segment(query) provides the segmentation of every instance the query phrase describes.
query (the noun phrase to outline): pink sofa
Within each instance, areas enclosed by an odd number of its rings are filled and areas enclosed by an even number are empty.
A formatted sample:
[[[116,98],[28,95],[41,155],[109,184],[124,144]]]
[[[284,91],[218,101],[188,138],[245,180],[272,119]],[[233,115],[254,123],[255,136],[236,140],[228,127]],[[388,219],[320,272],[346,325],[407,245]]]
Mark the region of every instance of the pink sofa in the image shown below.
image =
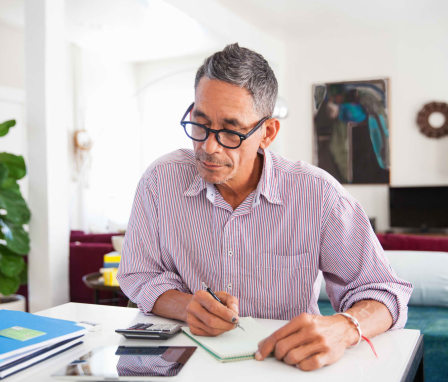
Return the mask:
[[[448,252],[448,236],[435,236],[411,234],[378,233],[377,236],[381,244],[385,250],[406,250],[429,251],[443,251]]]
[[[70,302],[90,303],[94,303],[94,291],[83,284],[82,277],[87,274],[98,272],[103,265],[103,255],[114,250],[111,241],[112,236],[119,235],[118,233],[96,234],[86,234],[81,231],[72,231],[70,237],[69,268],[69,276]],[[111,299],[114,297],[113,293],[106,291],[99,291],[99,299]],[[126,305],[127,301],[124,297],[118,303],[118,305]]]

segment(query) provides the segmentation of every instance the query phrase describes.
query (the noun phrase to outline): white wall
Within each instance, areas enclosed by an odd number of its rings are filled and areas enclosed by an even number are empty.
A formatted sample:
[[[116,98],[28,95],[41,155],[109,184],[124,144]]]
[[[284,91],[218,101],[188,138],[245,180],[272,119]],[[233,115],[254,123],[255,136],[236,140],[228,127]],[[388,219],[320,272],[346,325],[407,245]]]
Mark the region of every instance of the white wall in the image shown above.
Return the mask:
[[[32,214],[29,231],[30,231],[31,250],[28,257],[28,274],[29,308],[32,312],[67,302],[69,294],[68,286],[69,224],[68,197],[68,158],[66,83],[67,79],[66,48],[64,21],[64,0],[37,0],[25,3],[26,32],[25,39],[26,65],[26,117],[28,139],[30,143],[28,147],[29,171],[28,178],[30,191],[29,196],[29,204]]]
[[[24,36],[23,29],[11,26],[0,21],[0,86],[10,87],[24,89]]]
[[[0,63],[0,123],[10,119],[16,119],[16,126],[12,128],[6,136],[0,138],[0,152],[6,151],[18,155],[23,155],[27,163],[27,134],[24,122],[24,104],[25,100],[24,83],[24,34],[22,29],[11,26],[0,21],[0,52],[1,56]],[[28,192],[28,183],[26,177],[19,182],[22,190],[22,194],[27,198]]]
[[[93,140],[93,144],[81,183],[80,174],[75,172],[72,162],[72,181],[70,186],[71,198],[71,229],[82,229],[88,231],[101,231],[122,229],[126,227],[137,183],[140,175],[140,124],[137,106],[134,69],[132,64],[110,59],[94,52],[81,49],[72,49],[73,70],[77,83],[74,87],[74,100],[73,104],[75,120],[71,133],[76,129],[86,129]]]
[[[325,20],[319,20],[318,36],[311,30],[309,35],[293,37],[287,44],[286,76],[288,80],[286,93],[291,115],[282,125],[282,154],[291,159],[312,162],[312,122],[311,87],[313,83],[390,77],[391,185],[448,185],[448,136],[438,140],[428,138],[420,133],[415,122],[417,113],[424,103],[435,100],[448,102],[448,22],[442,22],[443,14],[448,15],[445,8],[440,16],[441,10],[436,7],[425,11],[425,16],[420,19],[415,17],[416,11],[408,16],[405,10],[388,22],[378,22],[365,27],[357,20],[340,30],[325,30]],[[348,189],[361,202],[369,216],[376,217],[378,229],[383,230],[388,228],[388,206],[387,185],[348,185]],[[331,19],[331,13],[325,16]]]
[[[448,57],[448,11],[448,3],[440,1],[397,2],[385,11],[385,15],[377,20],[373,17],[363,20],[345,18],[342,27],[335,29],[333,8],[328,6],[315,22],[316,28],[296,35],[284,33],[289,39],[263,35],[224,9],[226,17],[211,14],[203,4],[194,11],[182,2],[172,0],[175,5],[190,11],[210,27],[222,32],[227,41],[238,41],[263,53],[273,65],[280,82],[280,94],[288,101],[290,113],[288,120],[282,121],[282,128],[274,149],[289,158],[312,161],[311,85],[316,82],[371,78],[387,76],[391,81],[391,179],[393,185],[448,184],[448,137],[438,140],[426,138],[418,130],[415,123],[416,114],[423,103],[434,100],[447,101]],[[158,146],[144,140],[150,135],[151,110],[163,100],[150,94],[165,89],[168,96],[173,86],[168,83],[185,75],[185,100],[191,95],[190,78],[204,57],[195,56],[172,60],[133,65],[107,62],[103,65],[113,64],[109,69],[97,70],[90,87],[102,81],[102,86],[117,78],[127,90],[126,95],[132,94],[133,69],[136,76],[135,90],[165,71],[192,69],[157,84],[136,97],[142,116],[137,134],[144,134],[144,138],[134,144],[127,133],[108,139],[96,137],[95,152],[105,152],[101,159],[110,173],[100,192],[109,201],[98,209],[98,214],[109,210],[118,194],[113,187],[125,185],[124,179],[118,182],[114,178],[119,171],[131,171],[133,179],[138,177],[151,159],[159,155]],[[23,30],[0,22],[0,45],[2,57],[0,61],[0,87],[24,88],[24,63]],[[380,230],[388,228],[387,186],[347,186],[364,206],[370,216],[376,216]],[[7,143],[13,152],[26,151],[26,137],[16,138],[25,131],[18,126]],[[73,203],[72,228],[91,228],[77,212],[81,203]],[[120,147],[133,148],[135,144],[144,150],[138,157],[124,155]],[[106,118],[118,125],[123,124],[112,117],[115,110],[111,107],[103,112]],[[110,83],[103,88],[104,94],[118,92]],[[128,197],[119,208],[124,211],[130,202]],[[177,127],[178,113],[172,113],[173,124]],[[235,26],[229,30],[225,25],[230,18]],[[76,197],[76,184],[72,187],[72,202]],[[126,193],[133,194],[134,180]],[[115,95],[115,105],[123,105]],[[153,108],[143,109],[151,102]],[[95,129],[101,125],[94,121]],[[69,124],[71,131],[77,126]],[[12,143],[12,138],[22,143]],[[213,3],[209,7],[221,7]],[[132,163],[127,168],[123,163]]]
[[[191,141],[185,134],[179,123],[183,114],[194,99],[194,81],[196,70],[202,63],[204,57],[201,55],[136,64],[135,68],[137,87],[136,99],[138,100],[141,119],[141,173],[145,170],[149,164],[162,155],[182,147],[192,148]]]

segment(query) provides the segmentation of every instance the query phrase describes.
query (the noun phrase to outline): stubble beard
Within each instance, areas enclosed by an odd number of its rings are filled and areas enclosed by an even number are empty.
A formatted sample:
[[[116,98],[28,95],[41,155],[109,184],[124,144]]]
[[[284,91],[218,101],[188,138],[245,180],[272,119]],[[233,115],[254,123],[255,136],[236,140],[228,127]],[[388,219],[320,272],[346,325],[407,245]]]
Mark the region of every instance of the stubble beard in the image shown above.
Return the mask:
[[[195,152],[195,156],[197,168],[199,173],[204,173],[200,176],[206,181],[213,184],[218,185],[225,184],[234,177],[230,174],[224,178],[216,180],[208,179],[207,173],[202,167],[201,161],[203,161],[214,164],[227,167],[229,168],[233,168],[233,164],[229,161],[222,161],[218,160],[213,156],[203,152],[199,151],[200,152]],[[204,172],[205,171],[205,175]]]

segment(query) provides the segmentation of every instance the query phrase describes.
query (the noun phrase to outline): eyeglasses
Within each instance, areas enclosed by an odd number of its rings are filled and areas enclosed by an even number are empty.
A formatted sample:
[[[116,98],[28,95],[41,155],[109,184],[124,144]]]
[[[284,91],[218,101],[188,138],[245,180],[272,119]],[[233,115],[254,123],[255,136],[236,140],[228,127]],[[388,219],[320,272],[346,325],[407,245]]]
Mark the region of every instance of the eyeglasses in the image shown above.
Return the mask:
[[[190,113],[194,106],[193,102],[185,113],[180,123],[183,127],[188,137],[195,141],[202,142],[207,140],[210,133],[214,133],[219,144],[226,148],[233,149],[239,148],[243,141],[250,137],[255,131],[261,127],[266,120],[270,119],[270,117],[263,117],[246,135],[233,130],[224,129],[218,130],[212,129],[200,123],[189,121],[185,121],[186,117]]]

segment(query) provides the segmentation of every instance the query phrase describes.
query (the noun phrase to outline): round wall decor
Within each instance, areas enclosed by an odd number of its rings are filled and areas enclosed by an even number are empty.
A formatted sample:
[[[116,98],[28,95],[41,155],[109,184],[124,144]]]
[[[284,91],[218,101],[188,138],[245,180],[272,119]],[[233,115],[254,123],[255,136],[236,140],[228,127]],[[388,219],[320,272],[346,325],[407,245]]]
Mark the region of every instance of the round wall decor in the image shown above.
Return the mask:
[[[441,102],[431,102],[424,105],[417,115],[417,123],[419,127],[421,132],[427,136],[433,138],[439,138],[445,135],[448,135],[448,104]],[[430,123],[430,118],[433,113],[442,114],[443,118],[444,118],[443,123],[439,126],[435,126]]]

